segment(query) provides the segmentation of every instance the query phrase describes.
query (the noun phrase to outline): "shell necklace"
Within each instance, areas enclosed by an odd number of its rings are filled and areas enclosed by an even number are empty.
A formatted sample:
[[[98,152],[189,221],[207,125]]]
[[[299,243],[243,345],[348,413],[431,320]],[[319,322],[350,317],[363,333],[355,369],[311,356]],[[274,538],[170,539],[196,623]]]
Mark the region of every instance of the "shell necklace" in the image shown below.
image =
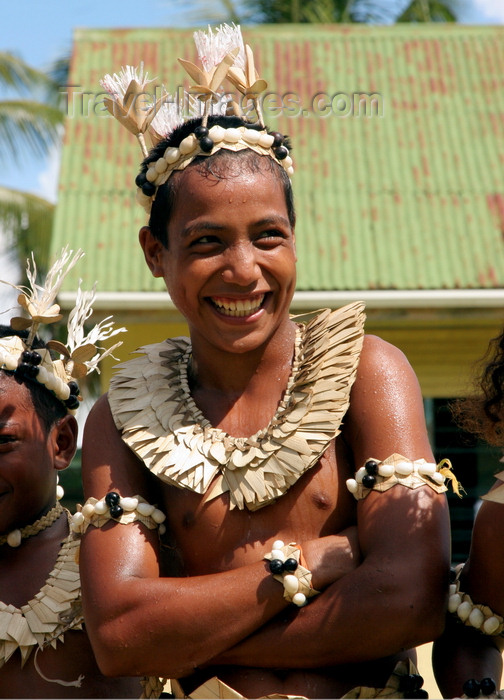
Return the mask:
[[[22,540],[36,535],[52,525],[60,516],[64,510],[60,502],[57,502],[56,505],[43,516],[32,524],[28,525],[21,529],[16,529],[5,535],[0,537],[0,546],[6,544],[14,548],[20,546]]]

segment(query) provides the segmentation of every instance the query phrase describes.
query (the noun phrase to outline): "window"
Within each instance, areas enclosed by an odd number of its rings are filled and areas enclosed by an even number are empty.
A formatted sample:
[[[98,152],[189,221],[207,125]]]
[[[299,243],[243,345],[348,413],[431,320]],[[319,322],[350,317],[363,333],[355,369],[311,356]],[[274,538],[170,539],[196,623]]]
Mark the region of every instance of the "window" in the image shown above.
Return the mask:
[[[449,405],[452,399],[424,399],[427,424],[432,447],[437,462],[445,458],[450,459],[456,476],[461,483],[466,493],[461,499],[449,489],[448,496],[452,533],[452,560],[454,564],[467,560],[469,552],[473,522],[477,509],[481,503],[480,497],[488,491],[493,482],[493,475],[501,470],[502,465],[498,462],[503,452],[497,448],[492,448],[463,431],[454,423]]]

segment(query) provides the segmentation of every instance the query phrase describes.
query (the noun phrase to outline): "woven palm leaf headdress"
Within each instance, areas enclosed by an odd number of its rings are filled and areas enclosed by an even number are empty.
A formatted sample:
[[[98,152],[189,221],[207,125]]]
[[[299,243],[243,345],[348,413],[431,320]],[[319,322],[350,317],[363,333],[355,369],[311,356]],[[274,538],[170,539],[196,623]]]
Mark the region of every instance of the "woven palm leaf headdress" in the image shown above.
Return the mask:
[[[28,286],[10,285],[19,291],[18,302],[26,315],[12,317],[10,325],[14,331],[27,331],[27,338],[12,335],[0,338],[0,369],[14,372],[25,379],[36,381],[43,385],[50,391],[72,412],[78,408],[81,397],[77,381],[98,368],[98,363],[123,343],[119,342],[107,349],[99,348],[97,344],[127,329],[114,329],[111,317],[107,317],[86,333],[85,325],[92,313],[92,306],[96,293],[96,283],[91,291],[82,291],[79,284],[75,306],[69,314],[67,326],[68,335],[66,343],[56,340],[49,340],[43,348],[34,347],[39,327],[59,322],[63,317],[56,299],[64,279],[84,254],[82,250],[75,252],[65,247],[48,272],[43,284],[37,284],[37,268],[33,255],[27,262]]]
[[[289,176],[294,172],[285,137],[277,132],[268,132],[264,124],[259,95],[267,89],[267,83],[258,76],[251,47],[244,44],[239,26],[224,24],[213,30],[194,32],[194,38],[201,66],[179,58],[179,62],[193,81],[189,91],[178,100],[165,91],[158,99],[149,99],[146,89],[152,81],[144,71],[143,64],[138,68],[124,66],[118,74],[106,75],[100,83],[109,94],[104,103],[110,113],[138,139],[144,158],[149,156],[145,136],[149,137],[151,145],[155,146],[189,118],[201,117],[201,121],[190,134],[183,139],[177,147],[168,146],[160,158],[151,162],[136,178],[137,200],[149,214],[158,188],[165,183],[174,171],[184,169],[198,156],[210,156],[222,149],[236,151],[249,148],[261,155],[271,157],[285,169]],[[232,114],[244,118],[252,105],[257,122],[248,126],[246,118],[243,126],[228,128],[215,125],[208,128],[208,118],[212,115]],[[239,103],[231,99],[224,89],[226,81],[242,95]]]

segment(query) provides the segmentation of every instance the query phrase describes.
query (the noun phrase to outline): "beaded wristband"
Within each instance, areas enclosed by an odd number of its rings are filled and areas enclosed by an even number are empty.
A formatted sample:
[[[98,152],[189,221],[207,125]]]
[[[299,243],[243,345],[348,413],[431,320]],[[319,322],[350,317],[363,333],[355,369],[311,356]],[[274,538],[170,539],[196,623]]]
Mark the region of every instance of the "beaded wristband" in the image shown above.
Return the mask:
[[[465,681],[462,688],[463,692],[463,697],[470,698],[495,698],[502,697],[501,691],[496,692],[496,686],[495,681],[491,678],[484,678],[480,681],[473,679],[469,679]]]
[[[502,634],[504,629],[504,618],[492,611],[489,606],[480,604],[475,604],[469,595],[460,591],[460,583],[458,580],[450,586],[450,593],[448,603],[448,612],[454,615],[467,626],[477,629],[483,634],[491,636],[497,636]]]
[[[313,588],[311,583],[312,575],[310,571],[301,564],[301,558],[302,554],[300,545],[293,543],[285,545],[283,541],[277,540],[273,544],[271,553],[266,554],[264,558],[269,561],[269,568],[275,579],[283,584],[284,590],[284,598],[288,601],[300,607],[304,606],[308,602],[308,598],[312,597],[320,593]]]
[[[460,486],[451,470],[451,463],[446,459],[437,464],[427,462],[423,459],[411,461],[398,454],[393,454],[382,461],[371,458],[355,473],[355,478],[346,480],[347,487],[357,500],[365,498],[372,489],[383,493],[397,484],[413,489],[427,485],[440,494],[446,491],[445,479],[451,480],[454,492],[460,495]]]
[[[117,492],[109,492],[104,499],[98,500],[92,497],[87,500],[84,506],[77,505],[77,511],[72,517],[70,525],[73,532],[80,534],[84,534],[89,526],[101,527],[110,520],[123,524],[128,524],[137,520],[144,524],[149,530],[159,528],[159,534],[163,535],[166,529],[163,523],[166,518],[163,512],[147,502],[140,496],[128,497],[121,497]]]

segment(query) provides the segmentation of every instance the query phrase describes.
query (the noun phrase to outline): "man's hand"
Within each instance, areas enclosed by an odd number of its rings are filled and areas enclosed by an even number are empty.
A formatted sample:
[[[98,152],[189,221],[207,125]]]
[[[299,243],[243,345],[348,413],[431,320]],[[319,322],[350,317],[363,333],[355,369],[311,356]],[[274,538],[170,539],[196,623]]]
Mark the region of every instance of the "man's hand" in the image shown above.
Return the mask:
[[[312,573],[312,585],[318,590],[324,589],[355,569],[360,564],[360,554],[358,542],[358,531],[356,525],[347,528],[337,535],[328,536],[306,542],[302,547],[307,566]]]

